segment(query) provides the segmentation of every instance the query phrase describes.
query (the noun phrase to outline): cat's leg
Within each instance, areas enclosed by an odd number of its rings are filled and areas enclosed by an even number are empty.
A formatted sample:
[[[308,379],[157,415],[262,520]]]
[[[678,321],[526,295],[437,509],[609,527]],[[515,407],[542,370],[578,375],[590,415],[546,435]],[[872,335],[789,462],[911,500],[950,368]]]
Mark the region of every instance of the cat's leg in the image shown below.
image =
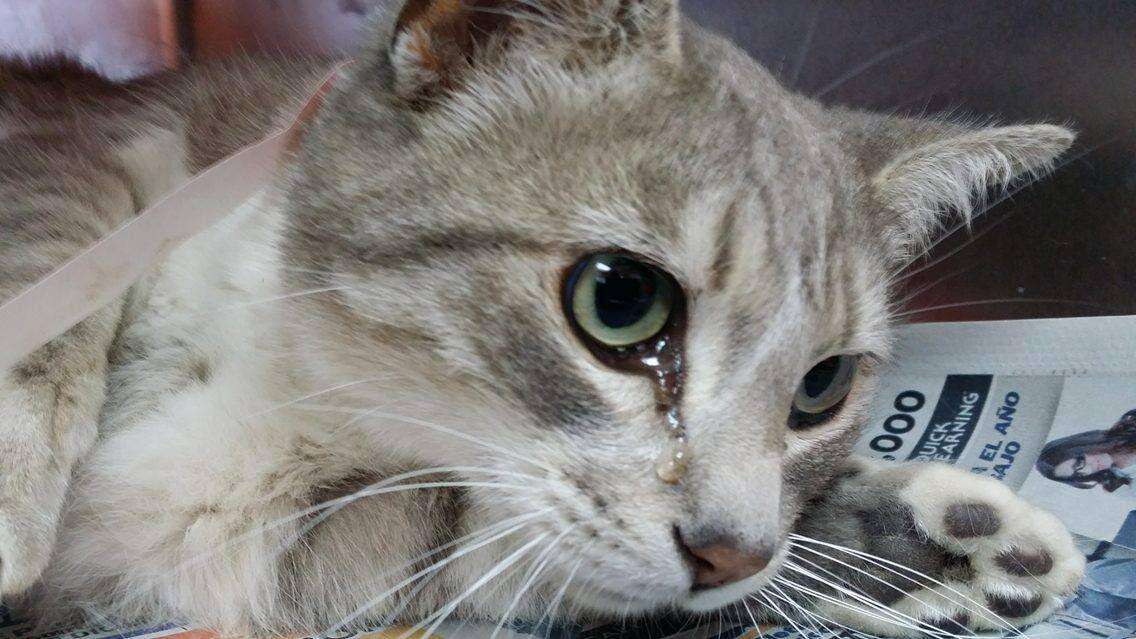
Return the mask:
[[[1051,514],[1020,499],[999,482],[940,464],[894,464],[854,458],[824,497],[812,504],[799,523],[791,557],[780,577],[792,584],[780,588],[823,618],[853,628],[887,636],[934,636],[935,632],[966,634],[972,630],[1004,630],[1032,625],[1053,613],[1078,584],[1086,564],[1063,525]]]
[[[125,623],[179,618],[235,636],[321,631],[360,611],[359,622],[378,620],[393,612],[412,591],[405,614],[407,619],[431,612],[456,594],[451,565],[399,586],[408,576],[442,560],[449,553],[426,554],[463,535],[468,509],[456,491],[432,484],[448,479],[444,474],[405,475],[408,467],[373,458],[364,442],[338,430],[334,436],[293,423],[248,423],[244,409],[226,410],[225,405],[247,406],[239,395],[265,390],[240,386],[249,376],[220,366],[215,372],[216,385],[195,387],[163,399],[162,406],[179,410],[176,415],[154,414],[106,436],[79,469],[67,506],[56,553],[31,603],[33,614],[48,621],[72,616],[77,605]],[[360,489],[386,480],[393,490],[355,500],[349,498]],[[498,557],[488,545],[477,556]],[[486,539],[499,528],[487,527]]]
[[[91,317],[8,370],[0,372],[0,595],[20,593],[35,582],[48,560],[55,537],[59,513],[75,462],[89,449],[95,439],[97,419],[104,395],[106,355],[119,319],[120,305],[116,303]],[[129,217],[135,210],[133,195],[122,168],[76,147],[74,140],[12,135],[0,147],[0,301],[7,301]]]

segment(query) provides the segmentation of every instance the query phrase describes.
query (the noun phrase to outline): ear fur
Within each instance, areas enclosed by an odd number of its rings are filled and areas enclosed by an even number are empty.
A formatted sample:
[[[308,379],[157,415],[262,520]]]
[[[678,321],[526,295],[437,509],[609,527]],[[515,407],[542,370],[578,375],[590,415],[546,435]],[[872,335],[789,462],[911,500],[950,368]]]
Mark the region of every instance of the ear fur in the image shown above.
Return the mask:
[[[1009,187],[1017,181],[1033,179],[1051,169],[1054,161],[1072,145],[1076,135],[1067,128],[1045,124],[976,128],[924,120],[880,119],[875,120],[870,127],[856,132],[861,163],[868,169],[872,196],[884,210],[884,233],[901,254],[910,253],[926,243],[941,225],[946,214],[955,213],[968,223],[990,193]]]
[[[395,91],[399,97],[417,104],[460,85],[472,67],[507,63],[505,53],[512,47],[527,47],[530,54],[551,55],[570,65],[583,65],[611,58],[630,49],[656,52],[663,56],[676,56],[678,52],[679,29],[677,0],[407,0],[395,22],[389,56],[395,75]]]

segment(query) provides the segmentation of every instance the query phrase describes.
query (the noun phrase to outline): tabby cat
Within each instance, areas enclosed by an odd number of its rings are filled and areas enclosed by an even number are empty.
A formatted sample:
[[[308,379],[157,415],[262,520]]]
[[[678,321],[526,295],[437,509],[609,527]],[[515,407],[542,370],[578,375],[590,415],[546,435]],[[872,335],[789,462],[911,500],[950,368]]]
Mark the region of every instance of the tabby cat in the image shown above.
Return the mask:
[[[879,115],[829,107],[790,92],[736,47],[682,18],[675,0],[412,0],[379,9],[355,62],[337,72],[325,101],[271,186],[159,265],[121,298],[2,375],[0,389],[0,591],[52,621],[89,610],[122,621],[175,618],[233,633],[308,631],[393,621],[429,629],[447,618],[597,620],[678,612],[797,617],[897,636],[1022,627],[1050,615],[1078,582],[1084,562],[1060,523],[995,482],[940,465],[880,464],[848,456],[891,338],[893,275],[931,238],[948,211],[966,216],[990,190],[1044,171],[1074,140],[1067,129],[1044,124],[998,127]],[[271,131],[305,101],[333,61],[240,59],[117,86],[66,65],[5,64],[0,79],[0,298],[12,296],[203,168]]]

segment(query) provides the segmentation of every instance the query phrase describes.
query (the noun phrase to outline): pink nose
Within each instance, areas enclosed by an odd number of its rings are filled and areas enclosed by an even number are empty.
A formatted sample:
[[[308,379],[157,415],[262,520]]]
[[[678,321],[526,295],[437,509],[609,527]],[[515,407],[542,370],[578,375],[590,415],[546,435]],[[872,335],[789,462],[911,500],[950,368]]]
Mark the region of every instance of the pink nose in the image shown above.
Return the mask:
[[[729,543],[717,543],[710,545],[684,549],[692,556],[695,569],[695,588],[713,588],[741,581],[758,573],[769,564],[770,555],[746,552]]]

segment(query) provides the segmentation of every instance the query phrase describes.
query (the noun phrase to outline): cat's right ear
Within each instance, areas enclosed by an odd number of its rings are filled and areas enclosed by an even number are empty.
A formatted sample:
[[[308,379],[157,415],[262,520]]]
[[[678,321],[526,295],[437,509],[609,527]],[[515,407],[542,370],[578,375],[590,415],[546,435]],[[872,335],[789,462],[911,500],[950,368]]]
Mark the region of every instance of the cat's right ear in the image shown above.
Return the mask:
[[[519,62],[519,56],[510,60],[510,53],[549,58],[579,68],[608,61],[619,55],[642,52],[660,59],[676,59],[679,54],[679,13],[677,0],[407,0],[388,29],[389,46],[386,56],[393,71],[395,96],[420,106],[464,84],[476,71]]]
[[[1076,135],[1066,127],[1044,124],[1004,126],[976,126],[935,120],[895,118],[871,114],[834,111],[839,127],[845,134],[846,146],[859,162],[868,184],[872,220],[896,257],[902,259],[920,251],[949,216],[954,215],[968,222],[974,217],[976,205],[1019,181],[1033,179],[1049,170],[1056,159],[1072,145]]]

